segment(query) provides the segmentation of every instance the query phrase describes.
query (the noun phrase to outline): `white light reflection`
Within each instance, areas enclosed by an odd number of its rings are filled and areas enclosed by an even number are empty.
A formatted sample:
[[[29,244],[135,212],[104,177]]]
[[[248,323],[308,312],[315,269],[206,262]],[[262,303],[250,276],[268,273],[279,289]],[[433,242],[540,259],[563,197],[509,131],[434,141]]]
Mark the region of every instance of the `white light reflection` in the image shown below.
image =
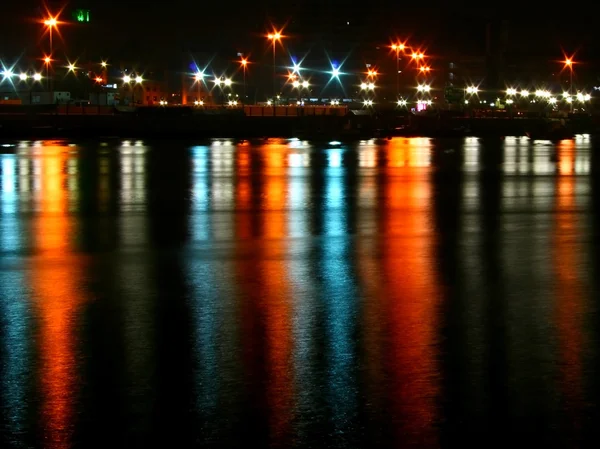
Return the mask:
[[[234,205],[234,156],[235,148],[228,145],[226,146],[216,145],[211,148],[211,169],[212,179],[211,192],[212,210],[231,210]]]
[[[376,167],[376,152],[375,148],[367,148],[363,149],[359,149],[359,167],[366,168],[372,168]]]
[[[309,163],[309,152],[304,152],[300,153],[296,152],[288,154],[288,174],[287,179],[289,183],[288,208],[288,228],[290,237],[294,238],[307,237],[309,233],[308,229],[307,192],[306,188],[309,183],[308,171]],[[290,249],[294,252],[294,247]]]
[[[467,137],[465,140],[464,148],[465,154],[464,159],[465,171],[477,171],[478,169],[479,161],[480,143],[478,138],[472,137]]]
[[[119,148],[120,156],[121,189],[120,193],[121,207],[123,211],[142,211],[146,209],[146,179],[145,168],[147,147],[141,147],[131,148],[128,141],[123,146]]]

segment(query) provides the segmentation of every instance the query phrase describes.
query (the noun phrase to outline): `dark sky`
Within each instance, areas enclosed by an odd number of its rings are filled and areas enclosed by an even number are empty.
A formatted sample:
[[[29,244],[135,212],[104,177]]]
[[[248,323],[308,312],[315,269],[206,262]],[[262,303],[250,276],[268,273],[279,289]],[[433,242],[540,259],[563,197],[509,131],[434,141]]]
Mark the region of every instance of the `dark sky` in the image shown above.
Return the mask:
[[[410,1],[371,0],[360,2],[350,0],[206,1],[184,1],[180,0],[136,2],[108,0],[73,0],[67,4],[63,16],[67,18],[73,8],[86,7],[91,10],[92,24],[62,26],[63,41],[56,44],[66,53],[85,54],[92,58],[108,55],[115,58],[174,62],[186,51],[229,55],[238,51],[265,54],[264,30],[269,21],[287,25],[286,32],[290,34],[287,45],[301,49],[330,45],[330,51],[352,49],[358,45],[385,44],[391,36],[408,37],[438,54],[449,53],[481,55],[485,52],[485,25],[491,21],[507,20],[507,52],[521,57],[546,58],[552,54],[560,55],[561,45],[569,51],[576,50],[589,59],[595,59],[598,52],[596,20],[600,15],[600,6],[577,0],[565,3],[516,1],[488,2]],[[34,0],[5,0],[0,17],[0,57],[13,58],[23,52],[30,54],[35,53],[45,41],[40,38],[40,26],[33,22],[40,14],[42,2]],[[49,1],[52,10],[58,10],[65,2]]]

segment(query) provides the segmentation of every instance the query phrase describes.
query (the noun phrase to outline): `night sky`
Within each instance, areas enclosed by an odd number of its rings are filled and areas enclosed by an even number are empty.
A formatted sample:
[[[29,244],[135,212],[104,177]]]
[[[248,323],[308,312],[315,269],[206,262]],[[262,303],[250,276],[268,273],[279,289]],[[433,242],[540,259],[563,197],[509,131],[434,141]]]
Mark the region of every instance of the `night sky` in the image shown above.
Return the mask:
[[[386,44],[392,36],[407,37],[436,54],[457,54],[479,56],[485,54],[485,32],[487,23],[505,20],[507,33],[507,53],[517,58],[537,58],[560,57],[561,45],[569,52],[577,50],[579,56],[591,61],[597,58],[600,46],[595,42],[600,6],[573,0],[561,5],[565,9],[559,10],[554,3],[529,3],[513,1],[488,3],[435,1],[413,2],[374,0],[363,2],[335,0],[301,0],[246,2],[235,0],[228,2],[200,2],[173,0],[166,2],[129,2],[110,0],[96,1],[72,0],[65,9],[63,17],[70,18],[70,11],[76,7],[90,8],[92,17],[91,24],[65,26],[61,28],[64,41],[57,40],[57,48],[64,53],[136,61],[160,65],[178,66],[186,53],[212,54],[227,58],[239,51],[252,54],[258,59],[269,56],[263,35],[269,22],[287,24],[286,33],[291,35],[285,44],[299,52],[327,50],[341,54],[364,47]],[[34,22],[41,14],[40,0],[5,1],[0,18],[0,58],[11,59],[22,53],[33,54],[43,45],[39,26]],[[49,1],[50,10],[57,11],[64,2]]]

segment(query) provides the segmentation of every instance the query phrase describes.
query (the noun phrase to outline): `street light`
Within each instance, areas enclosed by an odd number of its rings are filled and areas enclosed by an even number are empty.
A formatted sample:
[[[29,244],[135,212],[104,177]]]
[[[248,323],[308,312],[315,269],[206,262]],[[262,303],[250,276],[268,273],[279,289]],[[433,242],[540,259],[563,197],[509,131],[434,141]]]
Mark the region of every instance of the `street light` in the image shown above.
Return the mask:
[[[277,43],[281,40],[282,36],[279,30],[268,34],[267,38],[272,41],[273,49],[273,97],[275,97],[277,89],[276,70],[276,47]]]
[[[108,64],[107,63],[106,61],[102,61],[101,63],[101,67],[104,68],[106,68]]]
[[[19,76],[20,80],[22,81],[26,81],[28,79],[28,75],[25,73],[21,73]]]
[[[143,81],[143,77],[138,75],[134,79],[132,76],[128,75],[124,75],[123,80],[124,84],[126,84],[130,85],[132,92],[132,104],[134,104],[135,100],[134,96],[135,88],[135,84],[142,84],[144,80]]]
[[[3,74],[4,79],[10,79],[14,74],[12,70],[10,69],[6,69],[1,72],[2,76]]]
[[[395,51],[396,57],[396,71],[397,97],[399,94],[400,85],[399,76],[399,53],[400,51],[404,51],[405,47],[406,46],[402,43],[398,43],[400,44],[392,44],[391,47],[392,50]]]
[[[302,87],[305,88],[309,88],[310,84],[308,81],[303,81],[302,83]]]
[[[199,83],[203,81],[205,75],[203,71],[198,71],[194,76],[195,82]]]
[[[241,65],[243,70],[243,98],[244,98],[243,102],[245,102],[246,94],[246,70],[248,63],[248,62],[247,58],[242,58],[240,62]]]
[[[50,16],[42,22],[47,28],[49,35],[49,57],[45,58],[47,75],[48,81],[48,87],[50,92],[50,96],[53,97],[52,88],[53,88],[51,80],[49,76],[49,70],[50,58],[53,53],[53,30],[58,28],[59,21],[58,20],[58,16]]]
[[[431,88],[430,86],[426,84],[422,84],[417,86],[417,91],[420,92],[428,92],[432,89]]]
[[[42,77],[43,76],[39,73],[35,73],[33,76],[34,81],[38,82],[41,81]]]
[[[517,90],[514,88],[508,88],[506,92],[507,95],[509,96],[513,96],[517,94]]]
[[[573,67],[574,63],[572,58],[571,58],[566,57],[564,62],[565,66],[569,68],[570,73],[569,90],[570,96],[574,95],[573,94]],[[573,106],[571,102],[570,107],[570,111],[572,112],[573,110]]]

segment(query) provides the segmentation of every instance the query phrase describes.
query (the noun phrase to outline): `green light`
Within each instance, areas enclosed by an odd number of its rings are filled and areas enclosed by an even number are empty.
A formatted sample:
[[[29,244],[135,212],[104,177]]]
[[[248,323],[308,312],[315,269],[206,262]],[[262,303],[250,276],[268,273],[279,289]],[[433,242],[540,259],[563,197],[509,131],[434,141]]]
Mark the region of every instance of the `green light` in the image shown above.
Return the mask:
[[[78,9],[74,11],[73,15],[76,21],[79,22],[90,22],[90,11],[88,10],[82,9]]]

